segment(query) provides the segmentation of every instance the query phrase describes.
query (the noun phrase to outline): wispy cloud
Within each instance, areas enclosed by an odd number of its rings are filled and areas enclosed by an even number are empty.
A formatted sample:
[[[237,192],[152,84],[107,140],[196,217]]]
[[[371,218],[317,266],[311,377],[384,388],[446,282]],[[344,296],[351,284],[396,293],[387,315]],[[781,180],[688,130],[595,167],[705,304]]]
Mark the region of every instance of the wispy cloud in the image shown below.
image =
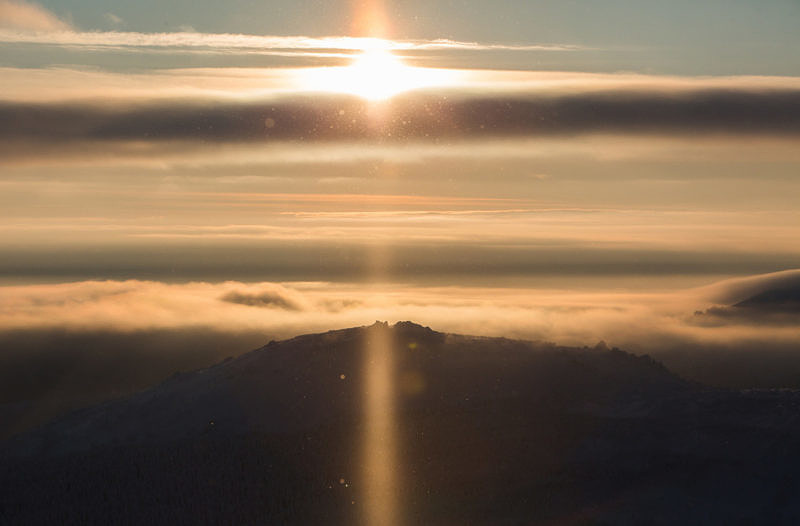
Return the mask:
[[[94,48],[122,49],[127,48],[201,48],[205,50],[247,50],[259,52],[280,51],[308,51],[317,50],[340,51],[358,51],[378,48],[393,51],[420,51],[453,50],[476,51],[501,50],[510,51],[575,51],[586,49],[581,46],[568,44],[512,44],[490,43],[444,39],[398,41],[361,37],[333,36],[328,37],[288,36],[211,33],[202,33],[191,31],[156,33],[125,32],[117,31],[93,32],[70,31],[65,24],[59,25],[59,20],[42,9],[24,4],[19,4],[41,13],[43,20],[53,20],[51,25],[42,22],[38,28],[32,23],[25,26],[21,24],[0,30],[0,42],[11,43],[30,43],[63,46],[82,46]],[[119,24],[118,17],[111,15],[115,24]],[[31,32],[23,29],[38,29],[43,31]]]
[[[24,35],[45,35],[53,32],[70,33],[70,25],[46,9],[34,3],[26,2],[22,0],[0,0],[0,40],[4,39],[1,35],[11,35],[15,34]]]
[[[308,84],[308,72],[325,68],[283,67],[279,68],[229,67],[207,68],[177,68],[112,72],[88,68],[49,67],[45,68],[27,68],[1,67],[0,72],[3,82],[0,100],[8,102],[57,102],[89,99],[119,103],[125,100],[152,101],[167,99],[202,100],[217,99],[221,102],[244,101],[311,92],[318,95],[325,90],[324,85]],[[444,86],[456,95],[502,95],[556,97],[605,94],[656,95],[667,99],[704,92],[765,93],[800,90],[800,77],[735,76],[721,77],[683,77],[619,73],[611,74],[541,71],[449,70],[455,79]]]
[[[123,26],[125,23],[123,19],[115,14],[110,12],[103,14],[104,19],[111,25],[115,27]]]
[[[649,160],[662,162],[677,158],[690,162],[705,162],[723,159],[733,162],[749,163],[766,161],[794,163],[800,161],[800,151],[793,136],[771,137],[717,135],[705,137],[682,135],[640,136],[602,135],[596,134],[564,139],[560,137],[483,138],[476,140],[453,141],[443,144],[420,141],[372,144],[366,149],[363,143],[349,141],[305,143],[276,142],[202,143],[195,141],[103,141],[23,142],[11,139],[0,141],[0,166],[56,167],[60,169],[80,167],[116,167],[122,169],[137,168],[160,171],[179,168],[224,168],[231,172],[245,167],[332,166],[350,165],[384,161],[406,165],[467,161],[484,162],[501,160],[509,162],[566,160],[572,158],[584,159],[601,163]],[[352,173],[347,176],[351,181],[369,176],[359,173]],[[228,174],[223,180],[229,183],[245,181]],[[330,183],[336,181],[327,175],[322,178]],[[12,180],[6,179],[5,184],[13,184]]]
[[[704,294],[716,303],[729,305],[741,302],[761,292],[774,289],[800,288],[800,270],[789,270],[787,271],[731,279],[710,285],[701,289]]]

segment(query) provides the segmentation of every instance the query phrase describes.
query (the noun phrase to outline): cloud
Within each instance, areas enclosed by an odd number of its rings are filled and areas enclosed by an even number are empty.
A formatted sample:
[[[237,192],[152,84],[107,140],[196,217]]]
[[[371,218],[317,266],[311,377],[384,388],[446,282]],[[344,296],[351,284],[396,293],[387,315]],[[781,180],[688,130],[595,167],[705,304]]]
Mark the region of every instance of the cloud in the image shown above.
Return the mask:
[[[414,141],[432,137],[436,141],[471,138],[545,136],[583,134],[643,133],[660,134],[748,134],[793,135],[800,133],[800,90],[751,91],[747,90],[702,90],[675,95],[658,92],[619,91],[558,96],[494,96],[452,97],[434,94],[408,95],[394,99],[381,118],[376,120],[368,102],[356,98],[343,96],[287,98],[268,102],[157,102],[132,106],[67,103],[37,104],[3,103],[0,107],[0,139],[49,143],[81,141],[208,141],[212,142],[293,141]]]
[[[800,326],[800,271],[795,269],[787,271],[726,281],[706,288],[715,300],[726,302],[728,305],[716,305],[695,313],[694,323],[706,326],[717,326],[731,324],[769,325],[776,326]]]
[[[792,309],[775,308],[769,309],[740,307],[734,306],[732,307],[711,307],[703,311],[696,311],[694,321],[697,325],[709,327],[715,326],[748,324],[762,326],[800,326],[800,313],[795,305]]]
[[[19,35],[15,38],[26,39],[47,39],[49,34],[53,32],[61,32],[70,30],[70,26],[49,11],[34,3],[30,3],[20,0],[0,0],[0,41],[4,40],[2,35],[7,35],[6,39],[11,35]]]
[[[198,282],[179,284],[132,280],[126,281],[91,281],[46,285],[5,286],[0,301],[0,330],[49,329],[91,330],[108,329],[125,331],[175,329],[199,326],[228,331],[258,329],[281,335],[369,323],[377,319],[399,320],[411,319],[454,332],[492,334],[549,340],[567,344],[587,344],[603,339],[616,345],[624,344],[646,349],[657,349],[673,340],[721,344],[738,340],[789,341],[800,334],[800,326],[762,328],[758,326],[704,327],[693,324],[691,312],[709,302],[708,288],[652,293],[619,293],[510,287],[380,285],[315,282],[276,283]]]
[[[416,40],[405,42],[399,42],[397,47],[391,49],[408,50],[468,50],[477,51],[494,50],[517,51],[576,51],[597,49],[580,45],[570,44],[505,44],[458,41],[446,39],[425,40]]]
[[[296,311],[304,310],[308,307],[301,296],[296,292],[281,286],[273,286],[266,290],[262,287],[254,292],[239,290],[231,290],[220,297],[221,300],[230,303],[255,307],[262,307],[275,308]]]
[[[578,279],[641,277],[693,276],[749,273],[789,266],[797,261],[797,253],[778,251],[779,247],[770,252],[742,252],[732,245],[703,246],[703,234],[695,238],[678,229],[669,241],[678,247],[648,243],[649,231],[643,235],[635,228],[609,232],[605,222],[587,227],[587,218],[569,215],[538,220],[525,221],[512,215],[498,222],[480,216],[458,225],[451,216],[428,227],[418,225],[410,231],[406,219],[399,220],[396,225],[355,224],[346,217],[341,223],[301,224],[261,232],[248,227],[214,232],[195,227],[158,230],[149,234],[121,236],[125,229],[110,230],[88,242],[86,230],[73,233],[59,228],[35,239],[35,231],[21,229],[6,246],[0,266],[0,275],[10,278],[87,279],[98,276],[112,278],[220,280],[233,279],[248,281],[305,279],[361,282],[371,279],[417,283],[435,282],[452,284],[540,279],[560,276]],[[213,209],[206,205],[201,213],[237,205],[235,201],[219,201]],[[259,211],[265,204],[253,199],[248,209]],[[706,303],[695,306],[689,312],[710,306]],[[628,239],[629,231],[642,239]],[[598,229],[599,236],[586,229]],[[475,236],[485,240],[475,244]],[[545,230],[531,234],[530,229]],[[549,223],[555,231],[547,232]],[[687,240],[694,246],[687,250]]]
[[[502,44],[444,39],[395,41],[374,38],[341,36],[321,37],[206,33],[199,33],[187,27],[185,31],[165,33],[150,33],[107,31],[87,32],[67,31],[68,25],[56,26],[48,29],[62,29],[60,32],[45,34],[27,34],[10,31],[0,31],[0,43],[28,43],[113,49],[136,48],[201,48],[207,51],[249,51],[257,53],[275,51],[293,51],[297,52],[322,50],[351,52],[377,48],[394,51],[408,51],[455,50],[478,51],[503,50],[510,51],[578,51],[586,48],[577,45],[563,44]],[[59,21],[41,8],[28,4],[4,2],[8,4],[20,6],[17,10],[30,9]],[[123,20],[108,12],[105,17],[116,26]]]
[[[120,17],[113,13],[109,12],[102,16],[113,26],[121,26],[125,24],[124,20]]]
[[[730,279],[713,284],[703,288],[704,293],[718,303],[733,304],[744,301],[751,297],[769,290],[778,289],[791,289],[800,286],[800,270],[795,269],[784,271]]]
[[[534,161],[554,163],[575,159],[598,163],[670,162],[678,159],[687,163],[705,163],[722,160],[744,166],[755,162],[790,163],[800,162],[800,151],[793,136],[713,135],[702,137],[687,135],[657,135],[586,134],[567,138],[559,136],[468,138],[439,143],[423,139],[391,142],[381,141],[365,145],[363,141],[263,141],[217,142],[185,141],[25,141],[10,139],[0,142],[0,165],[11,166],[17,165],[67,168],[82,167],[95,168],[112,166],[122,170],[133,168],[162,171],[166,169],[221,169],[218,173],[230,173],[220,179],[229,183],[245,181],[233,173],[248,168],[279,166],[285,169],[302,166],[332,168],[376,162],[415,166],[438,164],[437,169],[452,169],[451,164],[466,161],[520,163]],[[371,177],[351,170],[337,176],[340,182]],[[293,170],[293,178],[314,172]],[[743,172],[728,172],[725,177],[735,177]],[[330,183],[338,180],[328,176],[324,179]],[[688,172],[686,178],[694,178],[697,174]],[[639,172],[636,177],[647,175]]]
[[[125,105],[181,100],[225,104],[281,99],[288,95],[309,94],[317,98],[330,84],[325,77],[309,79],[309,73],[334,68],[282,67],[219,67],[191,68],[181,67],[132,70],[127,72],[54,66],[41,68],[0,67],[4,82],[2,100],[6,102],[55,102],[92,100],[107,105]],[[619,73],[607,74],[549,71],[501,71],[485,70],[444,70],[447,78],[440,94],[460,99],[491,98],[562,98],[568,96],[608,94],[634,95],[651,94],[666,98],[705,92],[762,93],[800,91],[800,77],[739,76],[735,77],[683,77]],[[432,68],[437,75],[443,71]]]

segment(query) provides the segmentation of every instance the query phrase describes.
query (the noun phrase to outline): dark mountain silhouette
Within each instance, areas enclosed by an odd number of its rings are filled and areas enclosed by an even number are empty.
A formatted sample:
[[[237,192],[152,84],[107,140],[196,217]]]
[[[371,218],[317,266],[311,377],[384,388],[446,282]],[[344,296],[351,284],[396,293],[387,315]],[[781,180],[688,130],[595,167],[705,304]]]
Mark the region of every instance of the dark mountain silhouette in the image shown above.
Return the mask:
[[[800,516],[798,465],[800,395],[792,391],[719,391],[685,382],[651,359],[608,348],[565,348],[550,344],[443,334],[409,322],[334,331],[277,342],[194,373],[177,374],[158,386],[129,397],[81,410],[4,443],[0,458],[0,524],[371,524],[370,503],[391,478],[391,496],[396,506],[392,524],[676,524],[794,523]],[[383,468],[369,471],[375,461]]]
[[[780,312],[800,313],[800,284],[794,284],[793,286],[785,288],[773,289],[762,292],[736,304],[733,306],[742,309],[759,309]]]

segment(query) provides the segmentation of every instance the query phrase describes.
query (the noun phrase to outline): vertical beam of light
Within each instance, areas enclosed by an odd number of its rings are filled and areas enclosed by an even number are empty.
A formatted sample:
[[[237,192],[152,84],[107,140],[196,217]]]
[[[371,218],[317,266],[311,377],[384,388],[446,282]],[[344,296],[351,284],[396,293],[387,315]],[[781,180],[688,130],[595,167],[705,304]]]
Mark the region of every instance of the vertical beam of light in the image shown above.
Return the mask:
[[[395,411],[394,360],[394,345],[391,328],[377,324],[369,329],[365,344],[363,397],[364,401],[364,431],[362,451],[363,517],[363,526],[400,526],[398,511],[397,436]]]
[[[394,384],[395,370],[393,334],[389,327],[377,324],[368,330],[363,357],[363,383],[364,431],[362,446],[362,486],[363,526],[400,526],[398,511],[398,497],[397,424],[395,412],[396,393]],[[353,35],[377,38],[388,38],[390,29],[383,0],[351,0],[353,9]],[[374,246],[370,257],[370,276],[375,283],[385,276],[387,269],[387,246]]]
[[[352,30],[354,36],[358,36],[376,38],[389,38],[389,23],[383,0],[351,0],[353,16],[353,25]]]

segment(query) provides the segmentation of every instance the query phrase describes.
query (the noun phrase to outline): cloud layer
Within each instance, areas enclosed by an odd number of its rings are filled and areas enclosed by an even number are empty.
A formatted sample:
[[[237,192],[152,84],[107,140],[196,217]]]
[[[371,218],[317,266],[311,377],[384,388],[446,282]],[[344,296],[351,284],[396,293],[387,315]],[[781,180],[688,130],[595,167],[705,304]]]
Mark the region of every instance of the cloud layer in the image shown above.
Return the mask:
[[[394,100],[377,119],[367,102],[349,97],[301,98],[257,103],[181,102],[115,107],[84,104],[0,104],[0,139],[45,142],[131,140],[160,141],[195,140],[220,142],[247,141],[413,140],[429,137],[437,141],[466,137],[527,136],[592,133],[657,133],[800,134],[800,90],[762,91],[704,91],[676,95],[653,92],[617,92],[541,97],[456,98],[433,95],[408,96]]]
[[[652,332],[697,342],[723,343],[742,338],[783,341],[798,334],[800,327],[789,324],[779,331],[773,325],[766,330],[757,324],[722,328],[699,326],[691,314],[700,307],[718,305],[713,296],[723,290],[735,290],[742,282],[738,280],[709,287],[649,293],[554,290],[519,287],[496,288],[474,287],[427,287],[387,284],[277,283],[245,283],[239,282],[171,284],[133,280],[127,281],[92,281],[47,285],[5,286],[0,304],[0,330],[13,330],[35,328],[105,329],[126,330],[172,329],[202,326],[217,330],[264,330],[273,334],[288,335],[336,326],[360,325],[379,319],[399,320],[410,319],[456,332],[522,336],[571,344],[587,344],[600,338],[639,348],[658,348],[661,344],[652,338]],[[761,281],[767,288],[774,275],[766,275]]]

